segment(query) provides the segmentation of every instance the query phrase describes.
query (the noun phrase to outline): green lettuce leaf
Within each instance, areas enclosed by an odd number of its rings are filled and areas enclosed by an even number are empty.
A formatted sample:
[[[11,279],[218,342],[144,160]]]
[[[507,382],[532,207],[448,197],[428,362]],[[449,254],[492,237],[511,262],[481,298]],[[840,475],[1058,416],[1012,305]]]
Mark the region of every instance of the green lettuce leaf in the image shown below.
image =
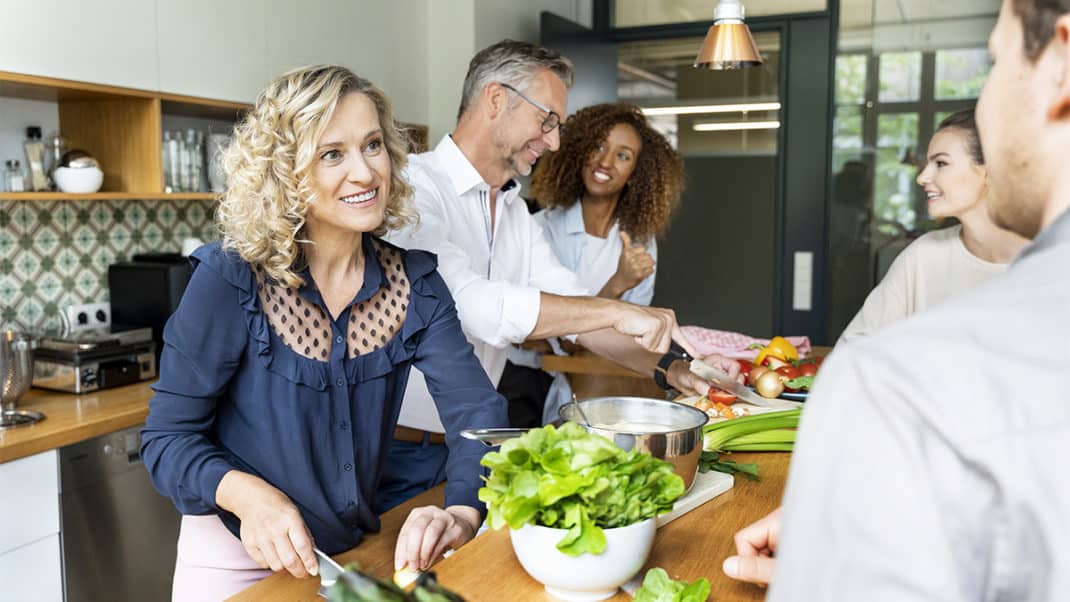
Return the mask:
[[[711,590],[711,584],[705,577],[690,583],[672,580],[664,569],[654,567],[646,573],[642,586],[634,595],[633,602],[705,602]]]

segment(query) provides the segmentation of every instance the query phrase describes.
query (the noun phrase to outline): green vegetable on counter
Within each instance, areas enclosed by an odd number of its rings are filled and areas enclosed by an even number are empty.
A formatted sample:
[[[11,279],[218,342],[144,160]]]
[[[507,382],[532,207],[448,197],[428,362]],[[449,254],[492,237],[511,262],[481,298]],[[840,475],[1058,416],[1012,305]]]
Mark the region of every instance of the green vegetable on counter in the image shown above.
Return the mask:
[[[652,568],[646,573],[642,586],[634,595],[633,602],[705,602],[711,590],[711,583],[704,578],[691,582],[672,580],[664,569],[658,568]]]
[[[812,387],[814,382],[815,376],[811,375],[806,375],[791,379],[784,382],[785,386],[789,388],[809,391]]]
[[[759,480],[758,467],[757,463],[745,463],[741,464],[731,460],[720,460],[720,454],[717,452],[709,452],[703,451],[700,457],[699,466],[699,473],[705,473],[711,470],[729,474],[733,474],[740,473],[755,481]]]
[[[685,491],[683,479],[674,473],[672,465],[636,450],[626,452],[608,439],[588,432],[575,423],[566,423],[558,429],[551,425],[530,431],[521,437],[504,442],[499,450],[486,453],[480,463],[492,470],[479,492],[479,499],[488,505],[487,522],[495,530],[507,525],[514,530],[529,524],[568,530],[556,548],[574,557],[584,553],[601,554],[607,546],[603,529],[628,526],[670,511],[674,503]]]

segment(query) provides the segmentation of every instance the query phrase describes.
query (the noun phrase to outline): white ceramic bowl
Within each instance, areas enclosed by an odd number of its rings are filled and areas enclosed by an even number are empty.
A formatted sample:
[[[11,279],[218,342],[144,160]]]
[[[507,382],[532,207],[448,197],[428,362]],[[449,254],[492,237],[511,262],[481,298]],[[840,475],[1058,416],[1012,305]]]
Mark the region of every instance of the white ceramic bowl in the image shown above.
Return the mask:
[[[566,601],[583,602],[603,600],[614,595],[619,587],[637,574],[646,561],[652,546],[657,525],[653,518],[628,526],[604,530],[607,544],[601,555],[583,554],[575,558],[561,552],[555,547],[568,531],[528,524],[517,530],[509,530],[514,551],[525,571],[533,578],[544,585],[550,595]]]
[[[53,171],[53,178],[60,191],[67,193],[88,193],[97,192],[101,187],[103,179],[103,173],[98,167],[84,167],[80,168],[58,167]]]

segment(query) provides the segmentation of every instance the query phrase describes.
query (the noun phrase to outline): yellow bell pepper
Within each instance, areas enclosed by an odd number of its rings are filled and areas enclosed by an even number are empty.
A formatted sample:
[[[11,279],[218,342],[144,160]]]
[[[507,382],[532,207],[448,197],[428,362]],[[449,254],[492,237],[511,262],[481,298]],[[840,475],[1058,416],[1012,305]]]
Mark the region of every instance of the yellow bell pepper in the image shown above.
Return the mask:
[[[780,354],[782,359],[791,362],[799,359],[799,354],[797,348],[789,342],[786,338],[779,336],[775,336],[770,342],[767,348],[776,349]]]
[[[758,354],[753,363],[756,366],[764,365],[763,363],[766,358],[772,357],[783,362],[787,361],[781,349],[770,346],[766,346],[761,349]]]

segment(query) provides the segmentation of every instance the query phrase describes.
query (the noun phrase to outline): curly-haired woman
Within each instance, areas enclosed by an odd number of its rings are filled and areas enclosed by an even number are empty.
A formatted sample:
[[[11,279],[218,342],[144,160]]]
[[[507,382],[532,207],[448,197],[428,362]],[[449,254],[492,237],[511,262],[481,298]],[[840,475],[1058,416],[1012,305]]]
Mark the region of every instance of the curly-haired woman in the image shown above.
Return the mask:
[[[405,202],[410,190],[400,176],[405,160],[405,139],[396,127],[388,99],[370,83],[342,67],[320,66],[290,71],[270,84],[238,127],[224,160],[229,185],[217,213],[223,240],[194,252],[195,270],[180,305],[166,326],[160,374],[143,437],[143,458],[155,484],[183,513],[173,590],[174,600],[222,599],[271,572],[285,569],[299,578],[318,571],[313,545],[333,555],[358,545],[363,533],[380,528],[374,506],[383,457],[395,425],[410,367],[417,366],[424,373],[448,433],[446,508],[428,507],[415,509],[400,533],[394,564],[427,567],[446,547],[456,547],[471,538],[480,523],[480,443],[465,441],[455,434],[461,428],[504,425],[505,406],[475,358],[461,330],[450,293],[435,269],[435,257],[421,251],[403,251],[378,237],[415,217]]]
[[[535,216],[542,223],[546,236],[562,264],[577,274],[581,283],[594,295],[648,306],[653,298],[657,252],[655,237],[665,232],[683,189],[684,173],[682,159],[663,136],[651,127],[638,107],[624,103],[596,105],[582,109],[570,118],[561,139],[560,149],[543,157],[537,165],[532,178],[532,194],[544,209]],[[544,423],[557,419],[557,405],[571,396],[564,378],[559,376],[551,388],[542,415]],[[521,350],[509,357],[513,364],[532,365]]]

